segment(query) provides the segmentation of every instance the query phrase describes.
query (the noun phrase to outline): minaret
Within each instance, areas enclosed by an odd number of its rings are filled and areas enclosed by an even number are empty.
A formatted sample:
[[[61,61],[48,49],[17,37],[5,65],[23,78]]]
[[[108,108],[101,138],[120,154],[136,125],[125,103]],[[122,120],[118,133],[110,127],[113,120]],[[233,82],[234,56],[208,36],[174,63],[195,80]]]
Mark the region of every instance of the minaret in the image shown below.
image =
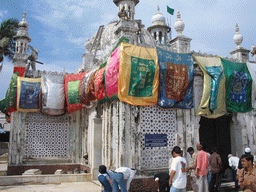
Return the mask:
[[[122,17],[123,18],[131,20],[134,20],[135,11],[135,7],[139,2],[139,0],[113,0],[113,1],[118,7],[118,11],[119,21]]]
[[[159,11],[152,17],[152,21],[151,26],[147,29],[155,40],[156,40],[158,44],[165,44],[167,41],[168,34],[171,30],[171,29],[167,24],[166,26],[165,18],[161,12],[160,14],[160,10],[159,5],[157,9]]]
[[[241,45],[243,41],[243,37],[241,33],[239,32],[239,28],[237,23],[236,26],[236,33],[233,38],[233,39],[237,45],[237,47],[232,51],[229,53],[231,54],[233,59],[237,60],[237,62],[245,62],[249,61],[249,54],[250,50],[248,50],[242,47]]]
[[[24,10],[23,17],[23,18],[21,22],[19,22],[18,26],[19,30],[17,32],[16,36],[14,36],[14,40],[16,41],[14,57],[13,58],[13,62],[15,67],[25,67],[27,63],[28,58],[27,54],[28,44],[31,40],[30,36],[29,38],[28,30],[29,26],[26,20],[26,13]]]

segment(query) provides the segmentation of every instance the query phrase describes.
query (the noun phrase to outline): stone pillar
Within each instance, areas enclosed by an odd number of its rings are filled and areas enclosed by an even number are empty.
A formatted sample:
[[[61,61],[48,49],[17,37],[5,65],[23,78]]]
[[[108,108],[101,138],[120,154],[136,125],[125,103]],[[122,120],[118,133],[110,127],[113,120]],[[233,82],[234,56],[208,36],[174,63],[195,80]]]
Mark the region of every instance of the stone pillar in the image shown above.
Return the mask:
[[[91,169],[92,177],[95,181],[96,180],[98,175],[98,171],[99,165],[103,164],[102,163],[102,154],[101,156],[102,148],[102,120],[98,118],[94,118],[93,120],[93,124],[92,135],[93,135],[92,142],[92,158]]]
[[[156,34],[156,41],[160,42],[158,41],[160,41],[159,36],[159,31],[157,31]]]

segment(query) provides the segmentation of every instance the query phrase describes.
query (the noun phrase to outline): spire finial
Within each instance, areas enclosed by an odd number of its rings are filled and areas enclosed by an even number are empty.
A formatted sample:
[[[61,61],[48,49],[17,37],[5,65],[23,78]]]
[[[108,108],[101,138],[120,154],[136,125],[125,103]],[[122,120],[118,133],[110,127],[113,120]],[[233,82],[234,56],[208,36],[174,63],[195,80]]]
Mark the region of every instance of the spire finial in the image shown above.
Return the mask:
[[[177,14],[177,18],[180,20],[181,17],[180,12],[178,9]]]
[[[237,23],[236,25],[236,33],[233,38],[233,39],[235,42],[236,45],[237,43],[237,47],[241,47],[241,44],[243,40],[243,38],[242,34],[239,33],[239,28]]]
[[[25,20],[26,16],[26,11],[24,11],[23,14],[23,20]]]
[[[180,11],[178,9],[177,14],[177,20],[174,25],[175,29],[178,33],[178,35],[182,35],[182,31],[183,31],[185,26],[182,20],[181,19]]]
[[[239,33],[239,28],[237,23],[236,26],[236,32]]]
[[[160,8],[158,4],[157,9],[159,14],[160,12]]]

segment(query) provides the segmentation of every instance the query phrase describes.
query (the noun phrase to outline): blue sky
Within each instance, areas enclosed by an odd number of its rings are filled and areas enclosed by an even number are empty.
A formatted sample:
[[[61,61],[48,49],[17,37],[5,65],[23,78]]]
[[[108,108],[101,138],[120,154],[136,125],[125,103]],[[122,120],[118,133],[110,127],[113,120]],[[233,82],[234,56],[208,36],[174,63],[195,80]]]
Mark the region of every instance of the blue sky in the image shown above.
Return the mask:
[[[24,10],[28,13],[26,19],[29,24],[29,34],[32,40],[29,44],[40,51],[38,60],[44,63],[44,65],[36,65],[39,70],[63,71],[64,67],[67,72],[74,72],[82,62],[82,56],[85,52],[84,42],[88,39],[95,33],[100,25],[106,25],[110,22],[117,19],[117,8],[112,0],[0,0],[0,22],[9,18],[18,18],[20,21]],[[152,0],[140,0],[135,11],[135,19],[141,19],[146,28],[150,26],[152,17],[157,11],[157,4],[160,8],[160,11],[171,23],[173,38],[177,34],[174,28],[174,23],[177,18],[177,10],[180,10],[181,18],[185,24],[185,28],[183,34],[188,37],[192,38],[191,45],[191,50],[199,51],[224,56],[230,56],[229,52],[235,49],[236,46],[233,40],[235,32],[235,26],[237,22],[244,39],[242,46],[250,50],[252,44],[256,44],[255,33],[256,16],[255,12],[256,0],[182,0],[162,0],[158,1]],[[0,74],[0,99],[4,98],[12,72],[13,65],[5,59],[3,71]],[[173,17],[165,11],[167,5],[175,10]]]

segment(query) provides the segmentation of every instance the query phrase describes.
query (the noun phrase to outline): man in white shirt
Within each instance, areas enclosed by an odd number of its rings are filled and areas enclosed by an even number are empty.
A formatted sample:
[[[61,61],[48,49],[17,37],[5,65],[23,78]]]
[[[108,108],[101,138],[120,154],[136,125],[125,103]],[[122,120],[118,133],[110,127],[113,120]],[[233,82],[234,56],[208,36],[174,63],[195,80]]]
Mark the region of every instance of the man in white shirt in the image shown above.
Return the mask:
[[[136,172],[136,170],[126,167],[122,167],[118,168],[114,171],[107,171],[109,174],[112,180],[112,186],[115,192],[119,192],[119,186],[121,190],[121,192],[127,192],[129,190],[130,186],[130,184]],[[126,184],[125,181],[125,180],[127,180]]]
[[[229,165],[232,169],[233,175],[234,178],[235,176],[235,188],[238,188],[238,182],[237,175],[237,171],[239,163],[239,158],[234,156],[231,155],[233,154],[229,154],[228,157]]]
[[[173,156],[174,158],[171,165],[171,172],[169,181],[169,185],[171,186],[170,192],[185,192],[186,190],[187,179],[186,172],[186,162],[185,158],[183,158],[181,154],[182,154],[181,150],[179,146],[175,146],[172,151]]]

